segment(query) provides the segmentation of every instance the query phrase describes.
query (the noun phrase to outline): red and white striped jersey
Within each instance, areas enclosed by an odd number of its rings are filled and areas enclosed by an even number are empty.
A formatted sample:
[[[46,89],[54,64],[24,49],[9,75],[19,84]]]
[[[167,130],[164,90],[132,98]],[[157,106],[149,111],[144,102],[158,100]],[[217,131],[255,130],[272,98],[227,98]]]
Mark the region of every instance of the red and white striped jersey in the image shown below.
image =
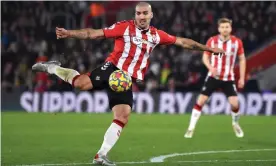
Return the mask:
[[[120,69],[126,71],[134,78],[142,80],[144,79],[144,76],[149,65],[149,57],[152,51],[158,44],[162,44],[167,45],[176,43],[176,37],[172,36],[161,30],[155,29],[157,28],[150,26],[149,30],[142,30],[135,26],[134,20],[129,21],[125,21],[119,22],[114,24],[108,28],[103,29],[105,37],[108,38],[114,38],[115,40],[114,50],[113,51],[106,60],[111,62],[115,65]]]
[[[217,79],[225,81],[234,81],[234,73],[233,69],[235,64],[236,57],[241,55],[244,54],[244,50],[242,41],[238,38],[234,36],[231,35],[230,39],[226,41],[221,40],[219,35],[218,35],[211,37],[207,42],[207,46],[212,47],[212,48],[217,47],[223,49],[225,52],[225,54],[221,56],[213,55],[212,53],[208,52],[203,52],[208,55],[211,56],[211,63],[212,67],[216,68],[219,75],[219,76],[214,77],[210,71],[207,76],[211,76]]]

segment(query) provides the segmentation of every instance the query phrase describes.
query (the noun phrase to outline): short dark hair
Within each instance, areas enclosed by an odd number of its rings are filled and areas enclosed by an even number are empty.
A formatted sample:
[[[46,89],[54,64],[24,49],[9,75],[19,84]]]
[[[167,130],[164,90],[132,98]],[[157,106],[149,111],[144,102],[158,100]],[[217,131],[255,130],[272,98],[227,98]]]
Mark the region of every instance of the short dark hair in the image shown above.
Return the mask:
[[[227,18],[220,18],[217,23],[218,23],[218,27],[221,23],[230,23],[228,24],[232,25],[232,20]]]
[[[150,6],[151,7],[150,3],[146,2],[138,2],[135,7],[140,6]]]

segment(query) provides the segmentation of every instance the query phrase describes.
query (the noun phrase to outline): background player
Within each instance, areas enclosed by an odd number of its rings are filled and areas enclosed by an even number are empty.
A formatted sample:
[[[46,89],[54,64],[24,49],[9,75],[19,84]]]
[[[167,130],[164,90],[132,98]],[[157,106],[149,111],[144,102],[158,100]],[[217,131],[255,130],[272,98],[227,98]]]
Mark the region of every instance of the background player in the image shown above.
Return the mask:
[[[107,165],[116,165],[107,159],[106,155],[116,143],[124,126],[127,124],[133,103],[132,90],[121,93],[117,93],[111,90],[108,85],[108,79],[110,74],[114,71],[120,69],[128,72],[134,79],[143,80],[149,64],[149,55],[157,44],[166,44],[164,45],[174,44],[182,47],[188,49],[207,51],[215,53],[223,53],[224,51],[218,48],[213,48],[198,43],[190,39],[172,36],[162,31],[150,26],[150,22],[153,17],[151,6],[147,3],[141,2],[136,5],[135,12],[135,20],[125,21],[119,22],[108,28],[102,29],[93,29],[67,30],[63,28],[56,28],[56,34],[58,39],[65,38],[91,39],[106,38],[115,38],[115,44],[113,52],[108,57],[103,65],[95,69],[89,74],[79,74],[76,70],[60,67],[60,62],[54,62],[38,63],[33,66],[33,70],[46,72],[56,75],[76,88],[81,90],[100,89],[107,89],[109,101],[109,105],[114,114],[114,118],[113,122],[106,132],[104,138],[103,144],[93,160],[93,163]]]
[[[219,35],[214,36],[210,38],[207,42],[207,46],[212,47],[216,47],[221,48],[225,50],[225,54],[221,56],[215,56],[208,52],[204,52],[203,57],[203,62],[209,71],[208,75],[206,79],[201,93],[198,98],[197,102],[193,108],[189,126],[187,131],[184,137],[188,138],[192,137],[198,120],[200,117],[202,108],[208,99],[211,94],[217,89],[222,89],[226,95],[231,106],[232,112],[232,123],[234,131],[237,137],[243,137],[244,134],[238,122],[239,116],[239,106],[237,94],[237,90],[235,85],[234,74],[233,69],[235,64],[235,60],[237,56],[239,57],[240,73],[240,77],[238,83],[238,88],[243,88],[245,80],[246,60],[245,58],[243,44],[241,40],[235,36],[231,35],[232,27],[232,21],[227,18],[222,18],[218,20],[218,27]]]

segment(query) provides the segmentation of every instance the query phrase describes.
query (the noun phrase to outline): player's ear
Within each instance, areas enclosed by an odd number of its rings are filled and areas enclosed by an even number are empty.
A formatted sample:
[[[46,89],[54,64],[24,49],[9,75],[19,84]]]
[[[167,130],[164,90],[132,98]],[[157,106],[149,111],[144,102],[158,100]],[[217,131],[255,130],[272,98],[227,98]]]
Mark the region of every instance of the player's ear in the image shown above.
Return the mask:
[[[153,17],[153,12],[151,12],[151,20]]]

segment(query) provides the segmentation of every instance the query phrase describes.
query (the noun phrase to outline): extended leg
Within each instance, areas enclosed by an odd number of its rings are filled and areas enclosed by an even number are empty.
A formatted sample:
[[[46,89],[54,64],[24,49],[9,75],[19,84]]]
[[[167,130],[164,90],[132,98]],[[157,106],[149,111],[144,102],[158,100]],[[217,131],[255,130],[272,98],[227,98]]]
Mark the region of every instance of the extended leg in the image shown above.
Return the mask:
[[[131,112],[131,107],[128,105],[124,104],[120,104],[113,107],[112,110],[114,113],[114,119],[110,126],[107,130],[104,136],[104,139],[102,145],[100,149],[96,155],[92,163],[99,164],[110,166],[114,166],[115,164],[107,159],[107,157],[106,157],[108,153],[116,143],[118,140],[121,134],[122,130],[127,123]]]
[[[54,74],[66,82],[67,82],[72,85],[72,86],[81,90],[88,90],[93,88],[91,80],[88,75],[81,75],[75,70],[67,68],[60,67],[60,62],[54,61],[50,61],[48,62],[39,62],[32,66],[32,70],[40,72],[46,72],[50,74]]]

